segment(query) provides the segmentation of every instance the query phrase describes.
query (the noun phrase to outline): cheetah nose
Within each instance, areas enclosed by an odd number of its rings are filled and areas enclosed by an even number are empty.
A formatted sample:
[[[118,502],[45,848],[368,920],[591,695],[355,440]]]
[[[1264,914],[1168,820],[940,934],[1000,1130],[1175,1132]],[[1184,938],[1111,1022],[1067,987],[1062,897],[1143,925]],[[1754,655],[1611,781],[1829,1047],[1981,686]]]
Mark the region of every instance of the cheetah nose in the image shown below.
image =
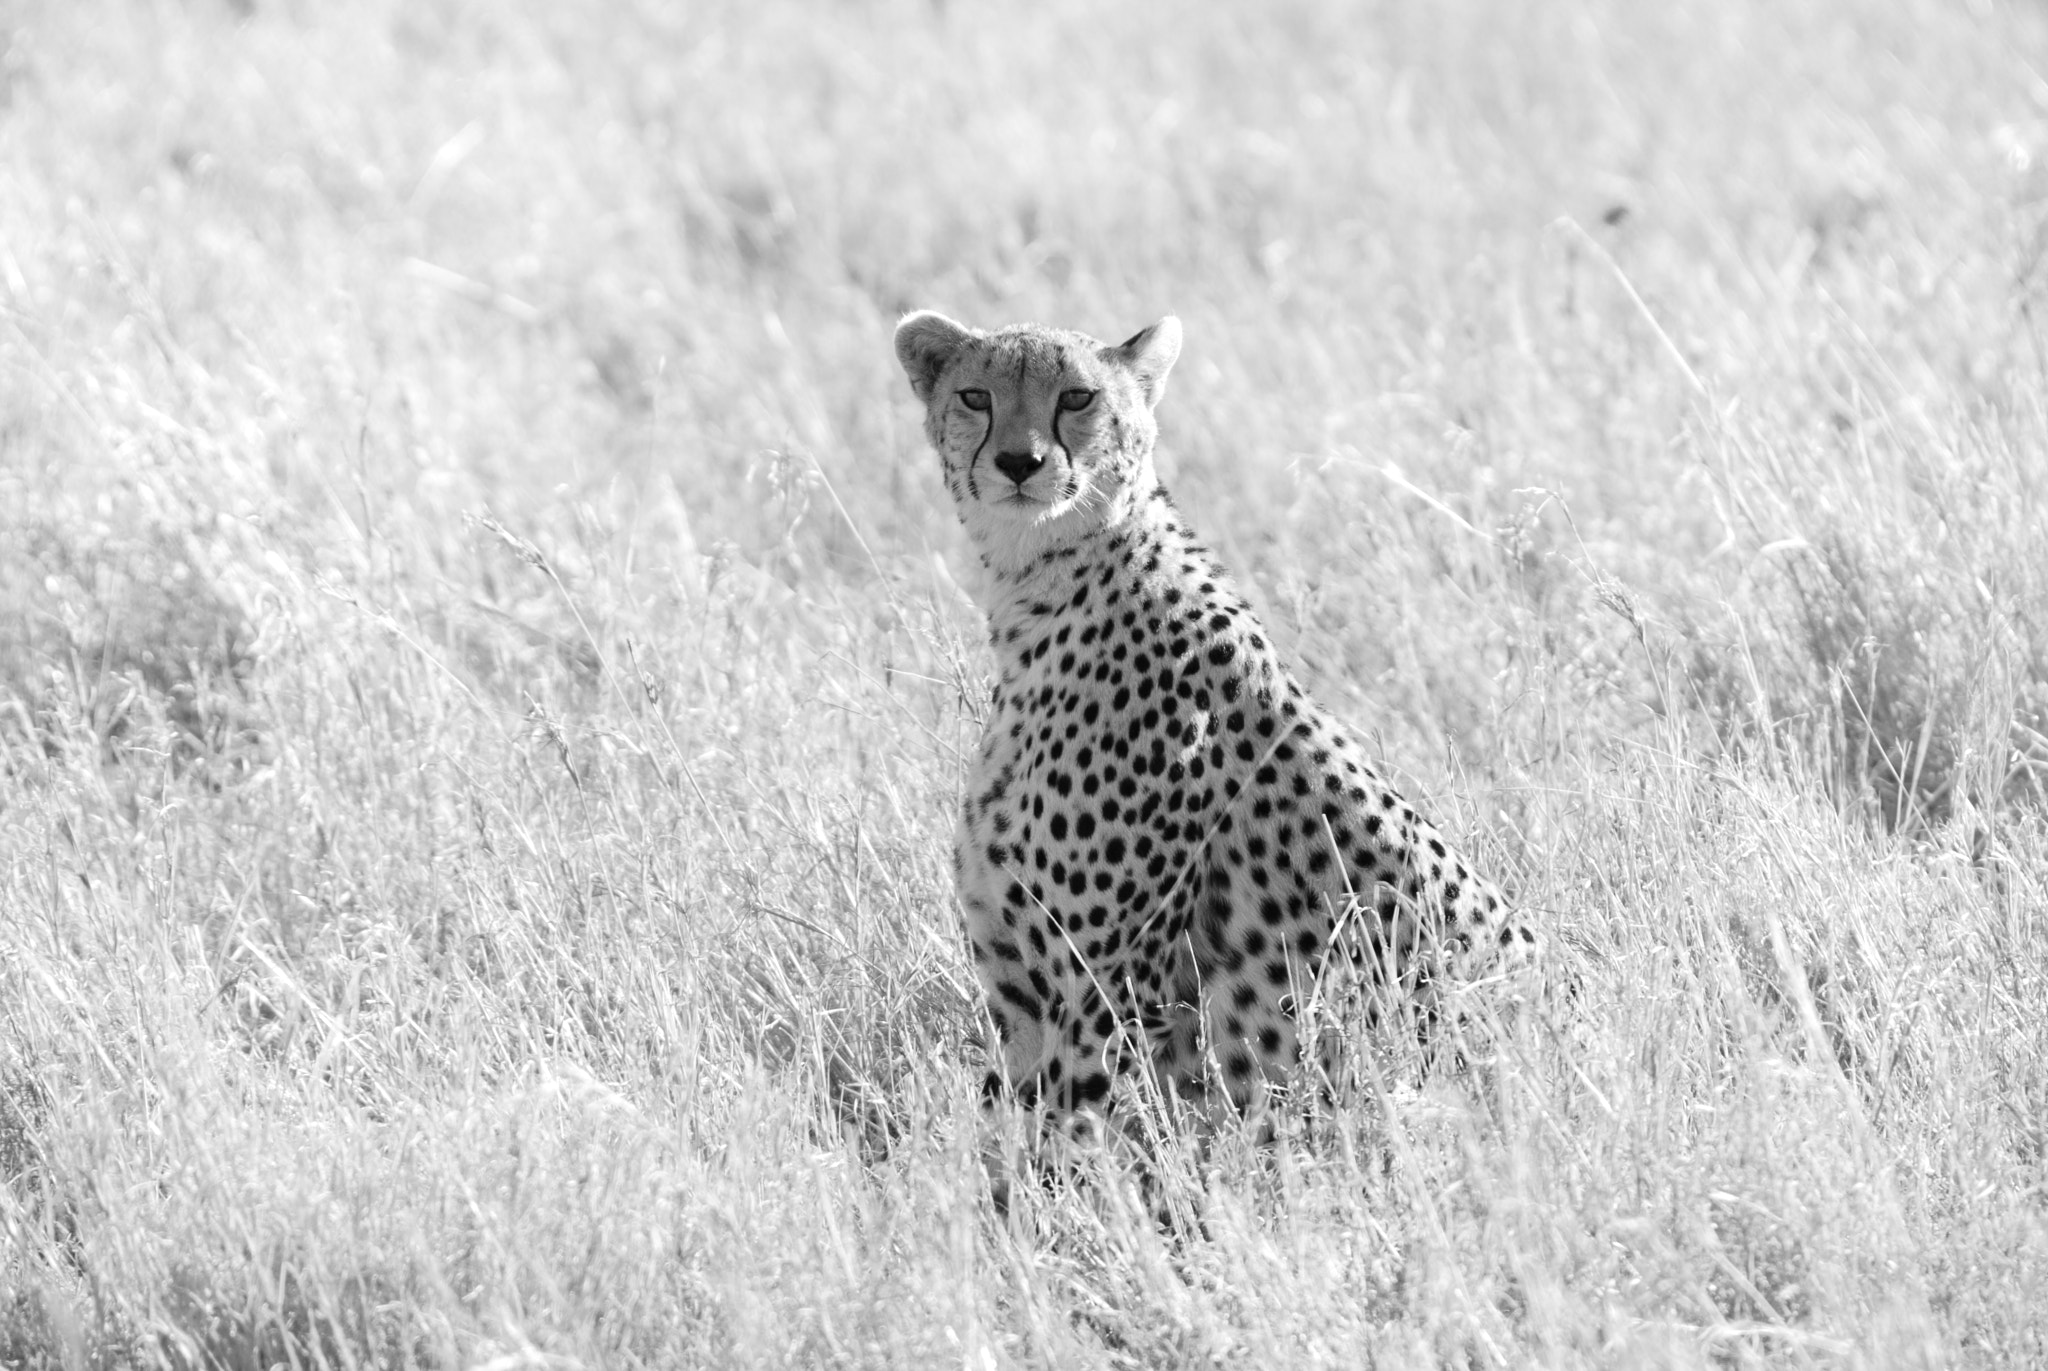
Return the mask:
[[[1021,485],[1043,465],[1043,459],[1028,452],[1000,452],[993,459],[994,466],[1003,474],[1017,484]]]

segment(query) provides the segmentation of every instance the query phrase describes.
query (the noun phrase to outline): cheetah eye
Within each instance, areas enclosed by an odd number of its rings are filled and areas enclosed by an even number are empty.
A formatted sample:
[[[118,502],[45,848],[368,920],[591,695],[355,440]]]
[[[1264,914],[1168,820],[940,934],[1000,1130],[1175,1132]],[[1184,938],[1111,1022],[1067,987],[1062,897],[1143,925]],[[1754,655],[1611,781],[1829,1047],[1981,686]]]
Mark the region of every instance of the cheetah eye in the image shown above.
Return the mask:
[[[1075,412],[1085,410],[1092,404],[1098,392],[1084,389],[1070,389],[1062,392],[1059,398],[1059,408],[1064,411]]]
[[[970,410],[978,412],[987,412],[991,406],[991,398],[989,392],[983,389],[962,389],[956,393],[963,405]]]

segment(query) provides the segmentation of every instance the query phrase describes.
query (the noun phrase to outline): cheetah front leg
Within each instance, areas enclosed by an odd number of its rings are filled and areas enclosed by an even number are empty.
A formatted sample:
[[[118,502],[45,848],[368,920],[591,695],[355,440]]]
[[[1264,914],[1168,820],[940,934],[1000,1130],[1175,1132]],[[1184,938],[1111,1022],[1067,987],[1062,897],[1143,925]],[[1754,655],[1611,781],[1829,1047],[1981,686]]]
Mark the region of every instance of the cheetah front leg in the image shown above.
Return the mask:
[[[1336,916],[1330,907],[1306,889],[1288,889],[1264,871],[1224,860],[1211,860],[1203,885],[1207,893],[1186,937],[1199,982],[1199,1040],[1182,1048],[1189,1056],[1174,1063],[1174,1074],[1196,1082],[1219,1081],[1224,1096],[1239,1112],[1255,1112],[1296,1077],[1300,1059],[1301,1011],[1318,999],[1324,962]]]
[[[1399,1021],[1426,1032],[1445,986],[1494,962],[1491,948],[1469,948],[1442,911],[1388,883],[1402,878],[1398,860],[1376,855],[1369,866],[1334,857],[1313,871],[1302,860],[1265,869],[1224,862],[1210,880],[1213,893],[1194,942],[1200,964],[1205,1053],[1237,1108],[1256,1112],[1280,1089],[1311,1080],[1324,1095],[1343,1077],[1344,1041],[1350,1024],[1373,1030]]]
[[[1183,949],[1137,966],[1129,962],[1093,968],[1071,962],[1050,996],[1037,996],[1031,984],[995,978],[985,980],[991,1022],[995,1030],[997,1068],[986,1077],[983,1090],[990,1099],[1007,1098],[1061,1120],[1061,1131],[1075,1132],[1068,1118],[1090,1119],[1079,1131],[1092,1134],[1100,1123],[1116,1134],[1131,1131],[1134,1111],[1171,1110],[1178,1100],[1201,1106],[1205,1092],[1200,1063],[1199,987],[1191,957]]]

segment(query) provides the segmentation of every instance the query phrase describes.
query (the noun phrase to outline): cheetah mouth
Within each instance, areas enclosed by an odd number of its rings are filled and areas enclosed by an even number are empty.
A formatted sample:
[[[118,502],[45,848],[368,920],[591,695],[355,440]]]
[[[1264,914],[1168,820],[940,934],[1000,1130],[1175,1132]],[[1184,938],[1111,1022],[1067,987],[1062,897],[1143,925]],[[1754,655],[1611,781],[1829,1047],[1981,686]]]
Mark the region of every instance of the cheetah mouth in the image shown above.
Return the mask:
[[[1062,488],[1047,490],[1013,486],[1000,494],[991,493],[984,502],[994,508],[1014,510],[1043,518],[1063,510],[1071,504],[1078,493],[1078,482],[1070,482]]]

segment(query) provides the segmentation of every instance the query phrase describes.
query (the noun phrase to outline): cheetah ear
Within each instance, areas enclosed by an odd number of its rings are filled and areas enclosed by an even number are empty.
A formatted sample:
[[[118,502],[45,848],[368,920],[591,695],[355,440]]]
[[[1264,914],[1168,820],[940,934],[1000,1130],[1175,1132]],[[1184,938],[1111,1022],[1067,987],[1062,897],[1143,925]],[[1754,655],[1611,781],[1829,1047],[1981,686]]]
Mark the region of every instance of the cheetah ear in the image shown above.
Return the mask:
[[[1182,330],[1178,318],[1169,314],[1116,347],[1104,350],[1106,357],[1123,365],[1133,372],[1139,382],[1149,407],[1155,407],[1163,395],[1168,375],[1178,357],[1182,341]]]
[[[935,311],[925,310],[912,313],[901,320],[894,333],[895,352],[918,399],[928,403],[939,378],[964,344],[976,336],[976,332]]]

